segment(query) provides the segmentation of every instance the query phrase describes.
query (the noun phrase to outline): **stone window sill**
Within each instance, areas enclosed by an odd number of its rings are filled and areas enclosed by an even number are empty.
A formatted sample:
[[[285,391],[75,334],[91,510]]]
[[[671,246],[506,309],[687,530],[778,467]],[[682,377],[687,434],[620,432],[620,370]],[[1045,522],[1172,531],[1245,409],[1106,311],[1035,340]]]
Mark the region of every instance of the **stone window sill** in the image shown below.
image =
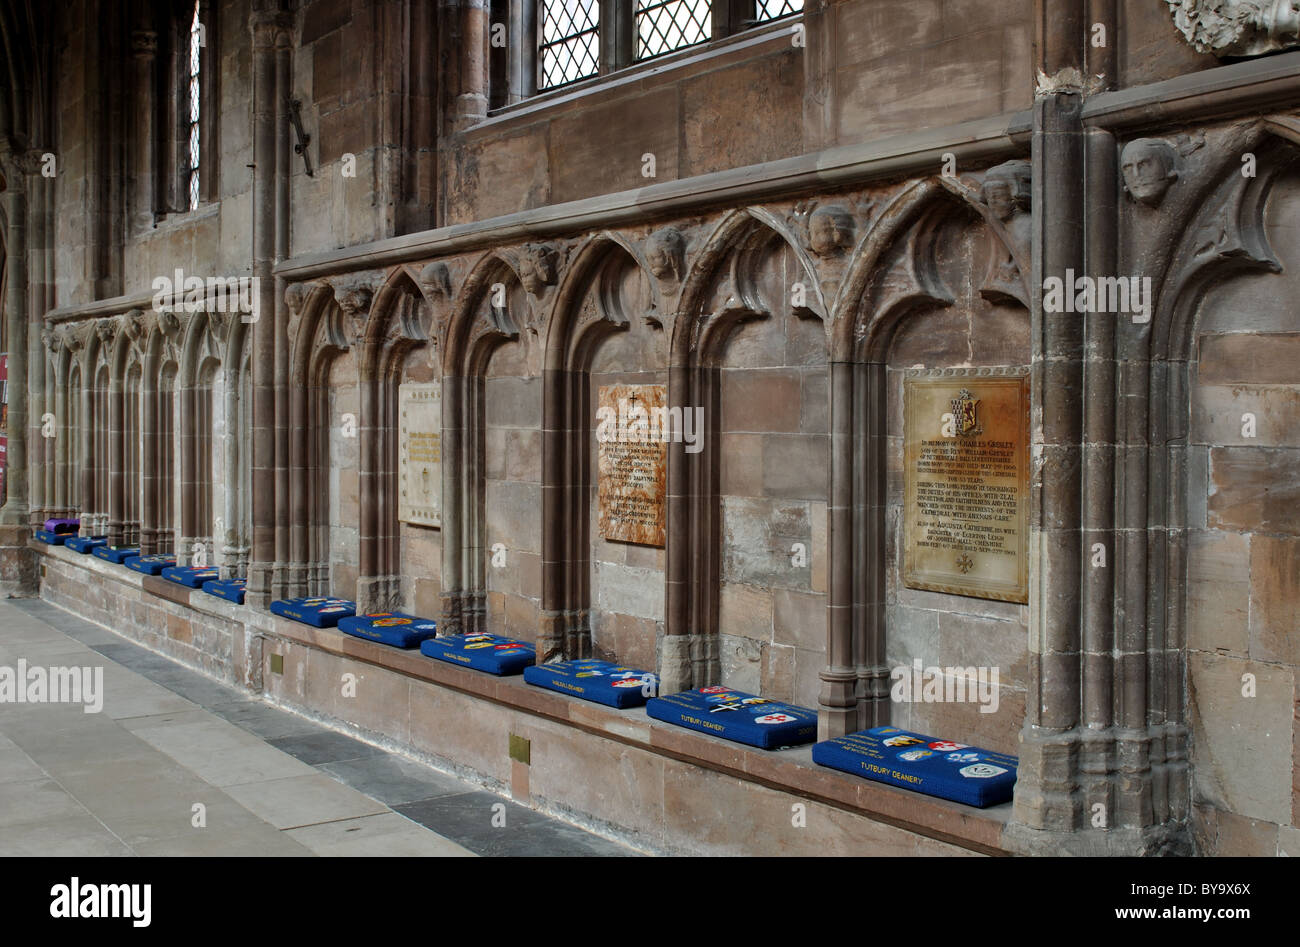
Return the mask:
[[[594,104],[593,100],[668,84],[686,77],[768,55],[790,46],[794,25],[803,22],[799,16],[759,25],[729,37],[636,64],[606,75],[592,77],[573,84],[538,93],[522,101],[492,110],[487,117],[465,131],[466,139],[497,132],[537,120],[548,112],[581,102],[584,107]]]

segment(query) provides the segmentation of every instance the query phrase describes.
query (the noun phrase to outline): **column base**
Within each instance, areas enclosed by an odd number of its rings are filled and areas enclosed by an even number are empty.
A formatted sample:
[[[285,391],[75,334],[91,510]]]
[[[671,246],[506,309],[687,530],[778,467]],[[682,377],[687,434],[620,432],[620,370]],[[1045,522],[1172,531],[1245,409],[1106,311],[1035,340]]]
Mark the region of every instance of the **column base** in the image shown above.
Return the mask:
[[[0,526],[0,597],[13,598],[37,597],[39,593],[39,557],[36,550],[29,546],[31,531],[26,525],[5,524]]]
[[[1196,854],[1188,825],[1181,822],[1143,828],[1086,829],[1075,832],[1035,829],[1014,822],[1008,824],[1003,833],[1002,842],[1007,849],[1021,855],[1070,856],[1186,857]]]

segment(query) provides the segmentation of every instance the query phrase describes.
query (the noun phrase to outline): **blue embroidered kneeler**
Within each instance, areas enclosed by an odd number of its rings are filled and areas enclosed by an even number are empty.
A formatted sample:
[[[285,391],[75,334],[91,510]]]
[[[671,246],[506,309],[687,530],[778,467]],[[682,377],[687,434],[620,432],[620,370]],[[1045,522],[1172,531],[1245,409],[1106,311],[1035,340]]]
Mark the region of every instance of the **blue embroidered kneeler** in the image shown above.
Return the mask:
[[[202,585],[202,590],[206,593],[237,604],[244,604],[246,580],[241,578],[205,581]]]
[[[270,610],[274,614],[317,627],[334,627],[340,619],[353,616],[355,612],[355,602],[329,597],[304,597],[285,600],[278,600],[271,603]]]
[[[123,564],[127,559],[139,556],[139,547],[110,547],[106,543],[93,550],[92,554],[96,557],[115,564]]]
[[[436,622],[400,613],[380,612],[354,616],[341,619],[337,626],[341,632],[357,637],[404,649],[414,648],[423,641],[436,636]]]
[[[1017,773],[1018,758],[967,745],[890,727],[876,727],[815,744],[812,751],[814,762],[827,767],[918,792],[983,808],[1011,800]]]
[[[714,686],[650,699],[646,706],[647,714],[653,718],[730,740],[765,749],[787,747],[812,742],[816,739],[817,715],[815,711],[719,686]]]
[[[94,550],[107,544],[106,538],[102,537],[78,537],[69,538],[66,543],[66,547],[83,554],[91,554]]]
[[[218,567],[181,567],[173,565],[162,570],[161,574],[164,579],[191,588],[201,588],[205,582],[219,579],[220,571]]]
[[[651,672],[616,665],[605,661],[584,659],[528,666],[524,670],[524,680],[530,684],[621,709],[642,705],[657,693],[658,681],[656,675]]]
[[[478,635],[457,635],[427,639],[420,644],[422,653],[433,658],[498,675],[516,675],[527,666],[535,663],[536,653],[533,645],[517,640],[495,635],[482,634]]]
[[[175,556],[170,554],[154,554],[146,556],[136,556],[126,559],[123,564],[129,569],[148,575],[160,575],[166,568],[175,564],[176,560]]]

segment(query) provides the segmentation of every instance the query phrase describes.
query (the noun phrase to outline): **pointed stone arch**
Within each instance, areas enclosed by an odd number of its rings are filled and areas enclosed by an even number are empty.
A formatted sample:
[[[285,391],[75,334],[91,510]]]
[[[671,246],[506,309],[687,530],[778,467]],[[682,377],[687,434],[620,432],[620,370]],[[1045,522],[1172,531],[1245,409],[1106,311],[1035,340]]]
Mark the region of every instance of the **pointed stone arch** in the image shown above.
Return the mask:
[[[537,641],[540,662],[590,656],[592,646],[590,568],[591,420],[589,416],[591,363],[597,346],[613,335],[629,331],[635,319],[662,329],[661,300],[656,281],[644,272],[645,262],[637,248],[623,234],[603,231],[579,245],[558,286],[547,327],[543,380],[542,505],[542,620]],[[619,285],[626,271],[639,272],[648,304],[642,312],[630,312]]]
[[[485,372],[493,352],[506,342],[520,338],[527,302],[517,262],[507,253],[494,250],[478,258],[461,285],[452,307],[443,348],[442,435],[443,517],[442,544],[442,625],[451,633],[472,633],[486,628],[486,570],[488,553],[485,521],[486,474],[484,466],[486,417]]]
[[[860,239],[833,306],[830,376],[831,481],[829,509],[829,585],[826,660],[819,703],[819,735],[831,737],[890,722],[889,669],[886,663],[886,588],[888,427],[887,365],[894,335],[909,314],[928,308],[949,308],[956,300],[937,273],[933,260],[938,227],[956,210],[959,218],[983,223],[1018,271],[1012,295],[1022,308],[1029,297],[1027,249],[1012,242],[1008,232],[968,186],[946,180],[926,179],[906,184],[890,200]],[[890,285],[880,285],[892,268],[897,275]]]
[[[793,314],[825,320],[821,283],[812,260],[786,224],[763,208],[744,208],[727,213],[702,242],[689,265],[673,322],[669,358],[668,405],[686,410],[703,408],[702,450],[690,454],[681,438],[669,443],[668,457],[665,631],[660,647],[661,689],[667,693],[715,683],[720,679],[719,622],[721,577],[720,410],[720,363],[730,335],[743,323],[766,318],[779,306],[789,305],[789,299],[766,299],[758,283],[760,265],[773,247],[782,246],[792,254],[804,282],[813,289],[812,306]],[[716,308],[709,303],[715,297],[722,299]]]

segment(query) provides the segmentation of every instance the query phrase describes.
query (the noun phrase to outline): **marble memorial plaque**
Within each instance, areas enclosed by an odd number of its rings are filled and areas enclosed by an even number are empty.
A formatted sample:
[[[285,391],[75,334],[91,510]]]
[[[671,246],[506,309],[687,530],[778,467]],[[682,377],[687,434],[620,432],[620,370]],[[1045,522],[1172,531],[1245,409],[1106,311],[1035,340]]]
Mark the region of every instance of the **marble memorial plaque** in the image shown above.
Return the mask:
[[[600,533],[605,539],[661,547],[666,543],[666,482],[667,444],[659,435],[659,427],[652,422],[655,410],[664,408],[667,396],[665,385],[612,385],[598,388],[597,431],[598,486],[598,521]]]
[[[408,383],[399,386],[400,435],[399,446],[399,519],[407,523],[441,527],[441,383],[419,384]]]
[[[1024,604],[1028,603],[1029,476],[1028,420],[1029,392],[1027,371],[1009,368],[909,370],[904,379],[904,583],[907,587]]]

